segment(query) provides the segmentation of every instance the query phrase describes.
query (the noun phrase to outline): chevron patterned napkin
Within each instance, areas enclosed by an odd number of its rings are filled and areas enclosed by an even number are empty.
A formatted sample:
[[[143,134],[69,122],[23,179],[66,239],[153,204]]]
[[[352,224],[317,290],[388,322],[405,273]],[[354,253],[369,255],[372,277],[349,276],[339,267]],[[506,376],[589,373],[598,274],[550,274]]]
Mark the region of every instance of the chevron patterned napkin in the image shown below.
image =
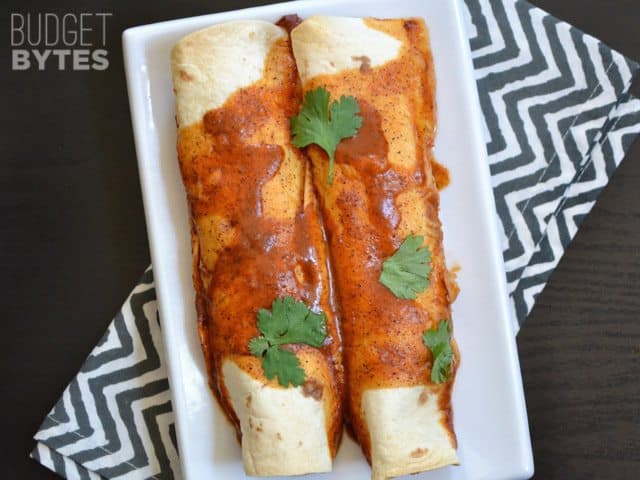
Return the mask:
[[[627,93],[639,66],[596,40],[524,1],[504,0],[465,0],[469,38],[481,105],[497,210],[502,229],[504,263],[518,331],[581,223],[640,131],[640,102]],[[69,479],[176,479],[180,477],[173,419],[151,268],[147,270],[102,338],[35,435],[37,446],[30,455],[48,468]]]

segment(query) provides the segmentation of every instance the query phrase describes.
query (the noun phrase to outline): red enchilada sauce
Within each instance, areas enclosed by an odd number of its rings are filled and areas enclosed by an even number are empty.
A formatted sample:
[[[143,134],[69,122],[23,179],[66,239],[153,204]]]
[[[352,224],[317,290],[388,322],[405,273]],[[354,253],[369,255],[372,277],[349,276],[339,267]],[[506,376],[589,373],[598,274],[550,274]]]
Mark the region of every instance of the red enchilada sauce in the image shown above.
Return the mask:
[[[286,15],[276,22],[276,24],[286,30],[290,34],[292,30],[300,24],[303,20],[296,14],[289,14],[291,15]]]
[[[448,169],[443,165],[438,162],[433,158],[430,162],[432,171],[438,190],[442,190],[446,188],[450,183],[450,175]]]

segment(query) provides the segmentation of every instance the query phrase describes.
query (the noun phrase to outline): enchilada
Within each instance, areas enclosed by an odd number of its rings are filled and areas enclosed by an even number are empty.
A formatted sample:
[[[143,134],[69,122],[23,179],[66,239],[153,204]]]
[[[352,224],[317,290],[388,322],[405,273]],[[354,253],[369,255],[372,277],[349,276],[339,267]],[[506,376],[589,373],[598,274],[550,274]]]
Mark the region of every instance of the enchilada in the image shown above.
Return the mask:
[[[190,208],[194,281],[199,333],[212,388],[241,441],[245,473],[260,476],[299,474],[330,471],[342,431],[342,362],[324,233],[312,187],[309,162],[290,142],[289,119],[298,109],[300,94],[297,73],[286,31],[268,22],[242,21],[213,26],[184,37],[172,50],[172,69],[177,108],[178,158]],[[314,323],[306,343],[294,341],[301,336],[300,329]],[[297,336],[290,331],[287,337],[283,324],[297,330]]]
[[[326,89],[334,101],[331,111],[354,96],[361,122],[357,134],[338,143],[334,153],[316,144],[307,148],[313,165],[313,176],[327,230],[340,308],[347,392],[346,411],[351,428],[372,466],[373,478],[380,480],[458,463],[451,405],[451,395],[458,356],[452,334],[450,305],[456,292],[445,265],[439,211],[438,181],[447,183],[431,154],[436,126],[433,66],[425,23],[417,19],[380,20],[337,17],[311,17],[294,29],[291,35],[294,54],[307,100],[317,100]],[[405,277],[419,279],[411,289],[401,283]],[[399,258],[421,258],[403,265]],[[329,111],[327,103],[317,110]]]

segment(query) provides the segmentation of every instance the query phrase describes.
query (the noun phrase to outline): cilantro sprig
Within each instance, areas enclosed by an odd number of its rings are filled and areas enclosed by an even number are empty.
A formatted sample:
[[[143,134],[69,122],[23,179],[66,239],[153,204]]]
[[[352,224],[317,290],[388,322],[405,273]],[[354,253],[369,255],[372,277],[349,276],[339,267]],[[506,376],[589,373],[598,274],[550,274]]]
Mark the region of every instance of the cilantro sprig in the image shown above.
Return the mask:
[[[451,329],[449,320],[443,320],[434,329],[426,330],[423,334],[423,342],[427,348],[431,351],[433,360],[431,375],[431,380],[435,383],[443,383],[448,379],[451,369],[453,358],[453,350],[451,346]]]
[[[319,87],[314,90],[307,92],[304,97],[301,112],[296,116],[291,118],[292,143],[296,146],[301,148],[313,144],[320,146],[329,156],[328,184],[332,184],[333,176],[335,151],[341,140],[354,136],[362,125],[362,117],[358,115],[360,108],[354,96],[342,96],[339,101],[333,101],[330,106],[330,94],[325,88]]]
[[[288,296],[273,301],[271,310],[259,309],[257,316],[258,320],[257,325],[262,335],[252,338],[248,346],[251,353],[261,359],[264,373],[268,379],[272,379],[277,375],[279,384],[285,387],[302,385],[305,380],[305,373],[300,364],[298,357],[291,351],[281,348],[281,345],[297,343],[305,344],[318,348],[322,346],[327,335],[325,313],[314,313],[303,303]]]
[[[409,235],[393,255],[384,261],[379,281],[388,288],[397,297],[403,299],[415,299],[418,293],[422,292],[429,286],[429,276],[431,272],[431,253],[428,247],[421,247],[424,241],[424,237],[420,235]]]

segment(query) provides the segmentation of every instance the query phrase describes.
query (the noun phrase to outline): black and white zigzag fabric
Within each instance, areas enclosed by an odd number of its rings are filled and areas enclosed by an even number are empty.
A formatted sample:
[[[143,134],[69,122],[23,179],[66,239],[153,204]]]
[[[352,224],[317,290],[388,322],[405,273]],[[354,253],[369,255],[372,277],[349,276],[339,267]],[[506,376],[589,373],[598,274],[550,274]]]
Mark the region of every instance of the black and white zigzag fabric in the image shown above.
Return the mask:
[[[619,115],[636,105],[625,96],[638,69],[637,65],[593,38],[523,1],[467,0],[470,42],[481,105],[484,114],[486,138],[497,210],[502,226],[503,253],[509,289],[519,325],[523,322],[575,232],[580,221],[593,205],[593,201],[576,205],[574,198],[578,191],[593,191],[607,184],[606,164],[601,161],[600,150],[614,147],[607,141]],[[594,175],[604,179],[604,183],[591,181]],[[611,159],[614,165],[622,159]]]
[[[69,479],[175,479],[179,471],[174,422],[168,381],[164,364],[163,350],[152,272],[150,267],[135,287],[108,329],[52,411],[48,414],[35,437],[38,443],[32,454],[33,458]]]
[[[505,269],[518,328],[523,323],[575,233],[640,131],[640,101],[627,94],[639,66],[592,38],[523,1],[505,0],[466,0],[468,30],[485,129],[496,204],[502,230]],[[151,268],[147,270],[82,368],[35,435],[37,444],[30,456],[68,479],[168,480],[180,478],[176,440]]]

